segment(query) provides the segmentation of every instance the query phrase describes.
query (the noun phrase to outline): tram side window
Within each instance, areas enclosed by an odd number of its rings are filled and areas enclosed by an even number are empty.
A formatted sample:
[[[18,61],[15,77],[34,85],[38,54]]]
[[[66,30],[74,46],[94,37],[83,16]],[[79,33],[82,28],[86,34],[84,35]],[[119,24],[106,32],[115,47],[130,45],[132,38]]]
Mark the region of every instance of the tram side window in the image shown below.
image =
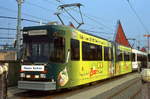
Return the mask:
[[[141,61],[142,57],[140,54],[137,54],[137,61]]]
[[[65,62],[65,39],[62,37],[57,37],[52,40],[54,41],[50,43],[50,60],[53,62]]]
[[[132,60],[134,63],[135,59],[135,53],[132,53]]]
[[[102,60],[102,46],[97,45],[85,42],[82,42],[82,59],[85,60]]]
[[[80,55],[79,42],[78,40],[71,39],[71,60],[79,60],[80,59]]]
[[[124,54],[124,61],[130,61],[130,53],[126,52]]]
[[[112,59],[111,49],[108,47],[104,47],[104,60],[107,61],[111,61]]]
[[[117,60],[119,61],[123,61],[123,58],[122,51],[118,50],[117,55]]]
[[[97,60],[102,60],[102,46],[98,45],[97,46]]]
[[[150,63],[150,54],[148,54],[148,60]]]
[[[144,68],[148,67],[147,66],[147,56],[145,55],[141,55],[141,66]]]
[[[147,61],[147,56],[145,55],[142,56],[142,61]]]

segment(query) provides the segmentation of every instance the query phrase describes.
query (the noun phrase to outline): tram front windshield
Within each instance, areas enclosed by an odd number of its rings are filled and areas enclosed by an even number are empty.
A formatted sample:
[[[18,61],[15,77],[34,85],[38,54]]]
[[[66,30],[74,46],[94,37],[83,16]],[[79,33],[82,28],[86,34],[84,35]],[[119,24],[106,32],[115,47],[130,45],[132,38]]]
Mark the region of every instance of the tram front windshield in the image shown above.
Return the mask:
[[[48,61],[53,62],[64,62],[65,60],[65,42],[64,38],[60,37],[55,37],[51,39],[47,37],[28,37],[27,41],[26,39],[24,43],[24,48],[23,59],[24,61],[33,62],[31,63],[36,62],[50,62]]]

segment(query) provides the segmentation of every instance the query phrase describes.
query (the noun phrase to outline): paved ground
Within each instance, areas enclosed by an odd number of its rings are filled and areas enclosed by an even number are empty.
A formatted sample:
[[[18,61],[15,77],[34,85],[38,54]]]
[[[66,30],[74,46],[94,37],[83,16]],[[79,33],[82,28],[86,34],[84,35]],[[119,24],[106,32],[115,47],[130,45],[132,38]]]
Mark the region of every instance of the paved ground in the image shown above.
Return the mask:
[[[9,87],[8,90],[7,94],[9,99],[11,99],[11,97],[13,97],[17,94],[20,93],[25,92],[25,90],[21,90],[17,88],[17,86],[13,87]],[[13,99],[14,98],[12,98],[12,99]]]
[[[142,99],[150,99],[150,83],[143,83],[142,90]]]
[[[103,83],[107,83],[113,86],[115,85],[112,85],[112,82],[117,82],[115,81],[119,80],[116,78],[112,80],[111,79],[106,81],[102,81],[102,82],[98,84],[94,84],[91,86],[86,86],[71,90],[65,90],[62,92],[45,92],[35,91],[31,91],[21,90],[16,87],[10,87],[8,91],[8,99],[64,99],[74,97],[74,96],[78,98],[75,99],[82,99],[88,97],[92,95],[95,95],[100,91],[105,91],[101,89],[104,87],[109,89],[111,87],[105,87],[107,86]],[[150,83],[143,83],[142,88],[142,99],[150,99]],[[119,79],[120,81],[119,82],[124,80],[120,79]],[[129,78],[132,78],[130,77],[126,76]],[[97,90],[95,91],[95,92],[92,90]],[[98,91],[97,91],[98,89],[100,90]],[[83,95],[82,96],[82,97],[79,96]],[[98,88],[99,87],[100,87],[102,88]],[[114,83],[116,84],[118,83]]]

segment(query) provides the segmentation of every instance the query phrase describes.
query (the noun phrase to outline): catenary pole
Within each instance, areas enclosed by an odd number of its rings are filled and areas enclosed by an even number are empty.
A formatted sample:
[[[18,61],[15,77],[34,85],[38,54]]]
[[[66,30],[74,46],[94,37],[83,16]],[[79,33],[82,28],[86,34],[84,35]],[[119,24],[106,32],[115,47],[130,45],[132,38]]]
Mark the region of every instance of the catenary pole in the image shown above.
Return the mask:
[[[16,0],[18,4],[18,11],[17,24],[17,33],[16,37],[17,41],[16,39],[17,43],[16,41],[17,55],[17,59],[19,59],[21,55],[20,53],[21,47],[20,48],[21,44],[21,12],[22,2],[23,4],[24,0]]]

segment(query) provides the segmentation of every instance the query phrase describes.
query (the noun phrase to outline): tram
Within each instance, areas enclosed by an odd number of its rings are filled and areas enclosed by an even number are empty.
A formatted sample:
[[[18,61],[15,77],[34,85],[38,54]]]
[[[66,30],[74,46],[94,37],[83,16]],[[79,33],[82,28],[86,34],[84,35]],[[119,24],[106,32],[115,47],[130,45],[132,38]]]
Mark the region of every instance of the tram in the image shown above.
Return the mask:
[[[131,52],[132,52],[131,48],[123,46],[113,42],[111,42],[103,38],[80,31],[74,28],[68,26],[58,25],[42,25],[44,26],[39,26],[23,27],[23,55],[21,61],[20,79],[18,82],[18,88],[22,89],[37,90],[56,90],[65,88],[69,88],[81,85],[108,78],[132,72]]]
[[[141,68],[147,68],[148,58],[148,54],[145,52],[140,51],[135,49],[132,49],[132,69],[133,71],[137,71],[139,68],[139,72]]]

